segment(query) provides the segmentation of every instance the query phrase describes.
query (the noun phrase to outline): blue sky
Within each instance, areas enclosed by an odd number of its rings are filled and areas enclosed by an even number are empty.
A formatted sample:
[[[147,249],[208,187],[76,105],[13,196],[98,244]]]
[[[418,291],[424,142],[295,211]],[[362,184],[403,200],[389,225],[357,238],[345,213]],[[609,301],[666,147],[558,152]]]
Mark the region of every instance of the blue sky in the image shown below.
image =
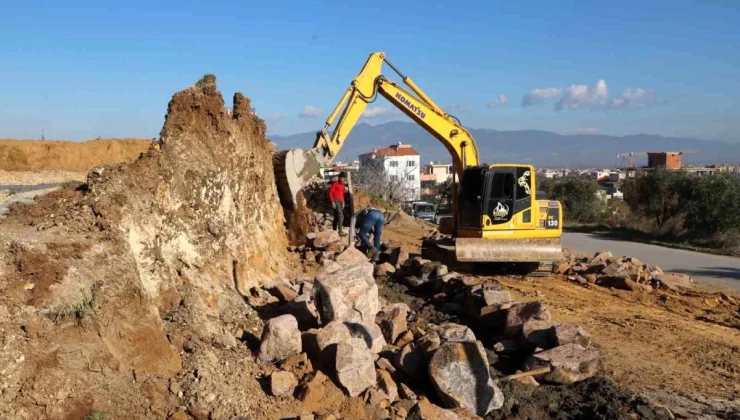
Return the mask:
[[[740,142],[740,5],[736,2],[677,2],[621,1],[605,6],[592,1],[528,2],[455,1],[357,2],[346,1],[256,2],[127,1],[118,6],[108,2],[16,2],[0,1],[0,137],[38,138],[43,127],[47,138],[82,140],[95,137],[158,136],[171,94],[188,86],[206,72],[214,72],[227,99],[237,90],[250,97],[259,115],[267,121],[269,133],[284,134],[318,130],[371,51],[386,51],[388,58],[468,127],[506,130],[539,129],[567,133],[598,133],[619,135],[645,133],[681,136]],[[406,117],[390,112],[390,106],[380,98],[367,121],[374,124]]]

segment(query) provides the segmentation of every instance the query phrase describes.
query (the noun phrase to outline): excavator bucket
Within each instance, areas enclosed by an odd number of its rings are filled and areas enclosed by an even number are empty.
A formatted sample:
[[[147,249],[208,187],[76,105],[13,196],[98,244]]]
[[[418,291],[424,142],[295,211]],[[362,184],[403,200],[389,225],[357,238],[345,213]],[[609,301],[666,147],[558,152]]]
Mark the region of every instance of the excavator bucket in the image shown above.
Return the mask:
[[[548,262],[559,261],[563,259],[561,238],[525,239],[495,239],[473,238],[456,238],[455,243],[455,256],[457,261],[462,262],[510,262],[514,263],[537,262]]]
[[[301,149],[291,149],[277,152],[273,158],[273,164],[276,182],[281,205],[288,210],[295,210],[297,203],[296,195],[309,179],[319,173],[320,166],[314,154],[310,151],[304,151]]]

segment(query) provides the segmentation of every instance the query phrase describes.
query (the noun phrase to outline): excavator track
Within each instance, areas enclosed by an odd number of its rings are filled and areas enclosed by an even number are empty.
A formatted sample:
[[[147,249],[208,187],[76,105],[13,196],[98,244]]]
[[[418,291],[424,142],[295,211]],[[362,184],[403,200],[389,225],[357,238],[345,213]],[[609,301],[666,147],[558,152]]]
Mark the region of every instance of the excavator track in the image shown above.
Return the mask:
[[[524,275],[528,277],[546,277],[550,275],[553,265],[552,261],[527,262],[499,261],[494,260],[473,262],[467,261],[460,261],[456,258],[455,239],[449,238],[442,239],[425,239],[422,243],[422,258],[439,261],[446,265],[452,270],[482,275],[493,274],[511,274]]]

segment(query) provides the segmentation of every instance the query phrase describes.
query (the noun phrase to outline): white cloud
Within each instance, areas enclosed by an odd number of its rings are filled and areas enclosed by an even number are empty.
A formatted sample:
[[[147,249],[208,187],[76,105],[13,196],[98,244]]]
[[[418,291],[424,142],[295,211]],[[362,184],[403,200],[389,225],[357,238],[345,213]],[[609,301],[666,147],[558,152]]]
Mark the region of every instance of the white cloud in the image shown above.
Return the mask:
[[[299,117],[304,118],[315,118],[320,116],[323,112],[321,109],[317,108],[312,105],[306,105],[301,113],[299,113]]]
[[[487,105],[488,109],[493,109],[504,106],[508,105],[510,102],[510,100],[506,95],[500,94],[496,100],[490,101]]]
[[[456,111],[460,113],[468,113],[472,112],[471,108],[468,105],[464,104],[454,104],[452,108]]]
[[[365,109],[362,114],[360,118],[368,119],[381,118],[391,116],[400,112],[395,108],[391,107],[375,106],[375,107]]]
[[[522,107],[532,106],[553,98],[559,97],[555,105],[555,111],[574,109],[637,109],[664,104],[668,102],[659,97],[654,90],[639,88],[627,88],[622,95],[610,99],[607,84],[603,79],[599,79],[592,85],[572,85],[565,89],[554,88],[534,89],[525,95],[522,101]]]
[[[596,134],[600,131],[598,127],[589,126],[585,126],[583,127],[577,127],[571,130],[565,132],[564,134],[568,135],[573,134],[577,135],[580,134]]]
[[[571,109],[595,107],[603,107],[608,96],[608,90],[605,80],[599,79],[595,84],[590,86],[586,85],[572,85],[566,89],[563,95],[556,104],[555,109],[559,111],[565,109]]]
[[[527,107],[535,105],[558,96],[562,93],[562,89],[556,88],[544,88],[540,89],[534,89],[529,92],[523,97],[522,102],[522,107]]]
[[[606,103],[606,107],[611,109],[628,108],[642,108],[652,106],[665,104],[667,101],[657,96],[656,92],[652,90],[640,88],[627,88],[621,96],[611,99]]]
[[[267,120],[272,121],[279,121],[284,119],[285,117],[283,114],[279,113],[275,113],[267,117]]]

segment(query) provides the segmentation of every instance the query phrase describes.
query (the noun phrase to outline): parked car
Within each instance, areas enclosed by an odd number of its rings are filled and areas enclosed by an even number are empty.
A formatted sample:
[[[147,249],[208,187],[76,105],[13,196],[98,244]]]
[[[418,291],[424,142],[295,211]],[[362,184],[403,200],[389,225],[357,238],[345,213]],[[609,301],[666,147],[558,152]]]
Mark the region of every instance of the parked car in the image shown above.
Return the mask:
[[[436,208],[434,204],[426,202],[416,202],[412,204],[412,210],[411,215],[416,218],[434,223],[435,221]]]

